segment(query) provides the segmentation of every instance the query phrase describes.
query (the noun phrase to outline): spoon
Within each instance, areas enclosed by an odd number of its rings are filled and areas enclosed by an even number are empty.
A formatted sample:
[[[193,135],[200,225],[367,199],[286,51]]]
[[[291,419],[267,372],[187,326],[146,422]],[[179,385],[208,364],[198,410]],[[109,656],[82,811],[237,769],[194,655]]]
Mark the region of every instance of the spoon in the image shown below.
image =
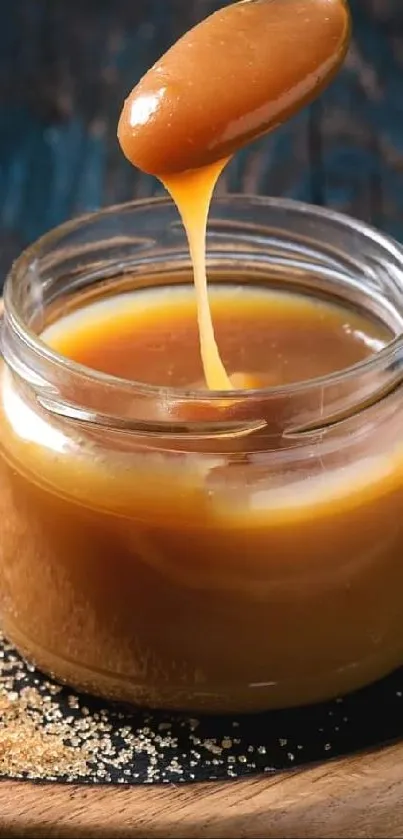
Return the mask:
[[[226,160],[242,146],[277,127],[320,93],[332,79],[341,65],[348,47],[350,31],[350,18],[346,0],[241,0],[214,13],[184,35],[145,75],[127,98],[119,121],[118,134],[122,149],[132,164],[144,171],[160,177],[195,169]]]

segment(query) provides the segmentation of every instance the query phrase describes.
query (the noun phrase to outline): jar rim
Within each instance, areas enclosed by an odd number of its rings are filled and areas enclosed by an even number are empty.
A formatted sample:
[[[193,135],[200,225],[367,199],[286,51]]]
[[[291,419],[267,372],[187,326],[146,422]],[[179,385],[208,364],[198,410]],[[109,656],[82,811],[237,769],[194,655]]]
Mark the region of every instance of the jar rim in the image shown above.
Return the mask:
[[[54,365],[62,372],[74,373],[97,385],[115,386],[137,394],[152,397],[164,396],[173,400],[180,399],[182,403],[197,401],[212,405],[233,399],[252,400],[261,397],[302,395],[306,390],[319,387],[342,384],[363,373],[370,373],[386,363],[390,355],[403,347],[403,334],[398,334],[380,350],[353,365],[323,376],[280,385],[273,385],[262,388],[243,390],[207,391],[148,384],[144,382],[123,378],[96,370],[74,361],[52,349],[29,327],[13,302],[13,286],[24,271],[35,262],[42,247],[51,245],[67,234],[73,233],[86,223],[126,211],[139,211],[147,209],[168,207],[172,205],[170,197],[152,197],[108,206],[67,221],[50,230],[25,249],[13,264],[6,279],[4,289],[4,314],[10,321],[13,329],[29,348],[46,362]],[[309,215],[315,220],[324,218],[365,238],[369,238],[400,263],[403,272],[403,248],[396,240],[372,226],[345,213],[310,203],[287,198],[276,198],[248,193],[232,193],[213,198],[213,205],[218,206],[230,203],[234,206],[245,203],[250,207],[263,207]]]

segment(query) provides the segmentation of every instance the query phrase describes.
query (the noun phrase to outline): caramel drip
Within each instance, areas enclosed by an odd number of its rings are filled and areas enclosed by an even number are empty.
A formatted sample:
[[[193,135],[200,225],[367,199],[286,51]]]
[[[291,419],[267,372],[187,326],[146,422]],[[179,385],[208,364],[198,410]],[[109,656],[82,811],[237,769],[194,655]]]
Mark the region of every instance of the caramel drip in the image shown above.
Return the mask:
[[[204,375],[208,388],[214,390],[231,390],[233,386],[221,359],[215,336],[208,294],[206,268],[206,241],[207,221],[212,197],[216,183],[227,161],[221,161],[200,169],[161,178],[175,203],[181,216],[187,235],[193,267],[197,306],[200,346]]]

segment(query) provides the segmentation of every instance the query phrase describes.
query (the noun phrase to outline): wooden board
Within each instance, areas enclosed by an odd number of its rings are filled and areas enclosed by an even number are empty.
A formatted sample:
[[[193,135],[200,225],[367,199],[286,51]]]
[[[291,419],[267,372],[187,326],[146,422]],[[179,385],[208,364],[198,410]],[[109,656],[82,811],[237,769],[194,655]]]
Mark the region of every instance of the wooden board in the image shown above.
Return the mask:
[[[7,837],[72,837],[76,839],[128,837],[142,837],[176,839],[223,839],[241,837],[245,839],[343,839],[403,837],[403,744],[375,752],[329,763],[313,768],[270,777],[255,777],[244,781],[161,787],[63,787],[56,784],[48,786],[0,781],[0,835]]]

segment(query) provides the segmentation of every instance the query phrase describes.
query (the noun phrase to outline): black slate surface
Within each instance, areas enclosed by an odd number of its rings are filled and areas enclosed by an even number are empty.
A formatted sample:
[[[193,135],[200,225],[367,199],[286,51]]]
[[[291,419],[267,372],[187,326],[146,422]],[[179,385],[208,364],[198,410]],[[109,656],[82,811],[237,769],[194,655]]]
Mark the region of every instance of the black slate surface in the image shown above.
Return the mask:
[[[66,758],[49,762],[34,754],[33,760],[18,748],[11,760],[8,733],[0,712],[0,777],[28,778],[32,780],[93,784],[107,783],[124,784],[180,783],[221,779],[232,779],[264,772],[272,773],[333,758],[360,750],[374,748],[403,736],[403,669],[373,686],[344,698],[307,708],[243,716],[191,716],[132,710],[62,689],[25,664],[10,646],[0,638],[0,701],[9,695],[17,709],[20,696],[24,698],[24,710],[21,716],[21,738],[27,729],[27,721],[34,720],[47,736],[61,736],[67,747],[73,750],[65,770]],[[41,751],[46,755],[49,750],[45,740]],[[44,701],[42,710],[38,698]]]

